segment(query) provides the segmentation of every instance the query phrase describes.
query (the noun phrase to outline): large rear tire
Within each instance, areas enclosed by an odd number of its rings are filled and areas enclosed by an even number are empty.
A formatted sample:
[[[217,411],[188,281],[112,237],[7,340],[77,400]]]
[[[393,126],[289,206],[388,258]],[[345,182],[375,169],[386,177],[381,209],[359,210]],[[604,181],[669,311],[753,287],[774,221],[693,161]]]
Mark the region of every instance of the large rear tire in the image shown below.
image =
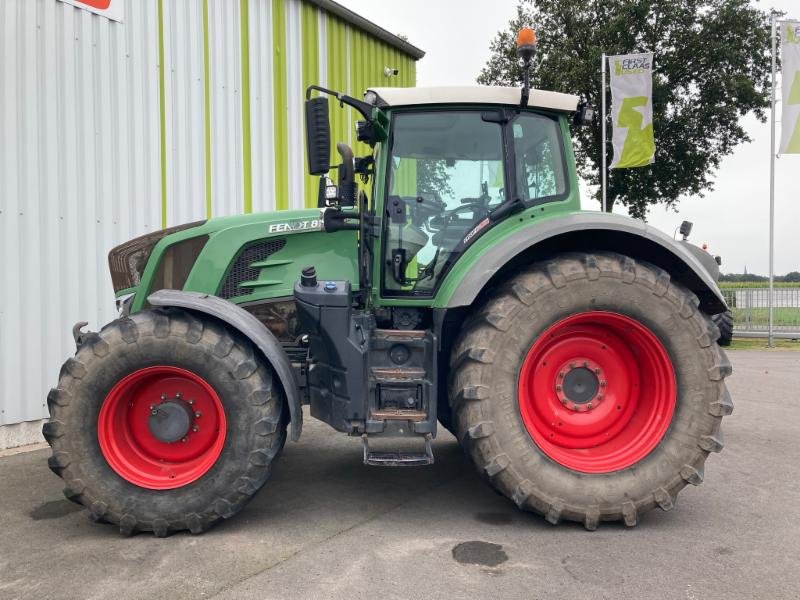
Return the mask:
[[[732,368],[716,342],[714,325],[698,309],[697,297],[671,280],[665,271],[615,253],[563,255],[528,268],[513,277],[478,309],[465,327],[452,352],[450,396],[458,438],[482,475],[501,493],[524,509],[541,513],[552,524],[564,519],[582,522],[588,530],[595,529],[600,521],[621,521],[634,526],[642,514],[656,506],[669,511],[678,493],[687,483],[700,484],[707,455],[722,449],[721,418],[734,408],[723,381]]]
[[[254,350],[250,342],[216,322],[176,309],[145,310],[106,325],[99,333],[86,335],[75,356],[62,366],[58,386],[47,395],[51,419],[42,430],[53,451],[48,466],[66,482],[65,497],[87,507],[93,519],[117,524],[124,535],[147,530],[159,536],[186,529],[196,534],[237,513],[267,481],[273,460],[285,442],[288,417],[283,395],[269,367]]]

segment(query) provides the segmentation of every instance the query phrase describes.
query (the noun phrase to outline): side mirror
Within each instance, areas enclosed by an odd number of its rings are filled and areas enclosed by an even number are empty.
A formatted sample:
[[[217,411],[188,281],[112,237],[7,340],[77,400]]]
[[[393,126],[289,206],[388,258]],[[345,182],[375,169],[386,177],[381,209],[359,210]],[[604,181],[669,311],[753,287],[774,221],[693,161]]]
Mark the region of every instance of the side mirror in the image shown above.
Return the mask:
[[[311,175],[326,175],[330,168],[330,131],[328,98],[324,97],[316,97],[305,101],[306,142],[308,169]]]

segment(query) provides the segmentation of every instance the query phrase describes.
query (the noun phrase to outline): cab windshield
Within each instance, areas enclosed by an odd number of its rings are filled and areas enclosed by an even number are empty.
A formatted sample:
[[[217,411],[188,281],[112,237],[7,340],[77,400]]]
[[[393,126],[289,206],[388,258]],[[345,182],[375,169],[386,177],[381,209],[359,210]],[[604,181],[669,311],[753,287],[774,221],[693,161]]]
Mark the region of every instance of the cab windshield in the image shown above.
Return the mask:
[[[564,155],[558,118],[526,111],[501,119],[498,111],[463,110],[400,113],[394,116],[392,127],[385,219],[383,288],[390,295],[430,296],[456,256],[481,233],[493,224],[487,215],[504,202],[516,198],[529,205],[560,199],[566,194]]]

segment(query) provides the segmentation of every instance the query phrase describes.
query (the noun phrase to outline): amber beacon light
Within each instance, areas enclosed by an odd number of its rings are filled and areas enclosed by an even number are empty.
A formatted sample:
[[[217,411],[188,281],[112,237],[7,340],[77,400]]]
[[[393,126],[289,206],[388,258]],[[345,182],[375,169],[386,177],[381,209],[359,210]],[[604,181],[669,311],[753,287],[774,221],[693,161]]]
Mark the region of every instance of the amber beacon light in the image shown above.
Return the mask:
[[[524,27],[519,30],[517,37],[517,55],[523,62],[523,71],[524,77],[520,103],[522,107],[527,106],[528,102],[530,86],[530,68],[532,59],[535,53],[537,40],[535,30],[529,27]]]

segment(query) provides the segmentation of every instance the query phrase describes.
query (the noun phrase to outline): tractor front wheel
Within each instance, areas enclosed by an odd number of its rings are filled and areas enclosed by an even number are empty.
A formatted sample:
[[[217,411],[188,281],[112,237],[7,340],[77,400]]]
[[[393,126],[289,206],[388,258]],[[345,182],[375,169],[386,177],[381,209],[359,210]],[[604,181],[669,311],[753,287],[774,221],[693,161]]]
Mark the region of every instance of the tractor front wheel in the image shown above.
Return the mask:
[[[697,309],[697,297],[671,280],[665,271],[620,254],[567,254],[533,266],[515,275],[478,309],[465,328],[453,351],[450,395],[457,435],[472,461],[497,490],[524,509],[539,512],[552,524],[564,519],[582,522],[587,529],[595,529],[600,521],[622,520],[631,527],[650,508],[671,509],[677,494],[687,483],[700,484],[707,455],[722,449],[721,417],[730,413],[733,406],[723,381],[731,367],[715,339],[715,329],[708,318]]]
[[[273,459],[286,441],[287,412],[282,393],[270,369],[248,341],[216,322],[176,309],[146,310],[110,323],[99,332],[85,335],[75,356],[63,365],[57,387],[47,396],[51,419],[42,430],[53,450],[48,466],[65,480],[65,496],[87,507],[91,518],[116,524],[124,535],[150,530],[158,536],[186,529],[194,533],[202,532],[219,520],[236,514],[267,481]]]

